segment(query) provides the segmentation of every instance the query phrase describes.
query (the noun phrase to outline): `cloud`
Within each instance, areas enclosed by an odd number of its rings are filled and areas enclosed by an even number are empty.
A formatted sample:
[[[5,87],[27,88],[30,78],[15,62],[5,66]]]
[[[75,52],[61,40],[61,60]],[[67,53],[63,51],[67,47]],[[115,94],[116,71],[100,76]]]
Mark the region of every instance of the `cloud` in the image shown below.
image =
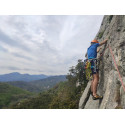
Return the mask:
[[[33,74],[45,74],[52,75],[67,74],[69,67],[76,65],[78,59],[84,59],[84,56],[86,51],[90,44],[90,41],[94,38],[98,31],[102,20],[104,16],[85,16],[79,15],[81,16],[75,15],[71,16],[65,15],[67,16],[61,15],[63,16],[50,15],[52,16],[0,16],[0,47],[1,51],[0,56],[1,60],[0,67],[7,67],[2,69],[1,73],[5,73],[12,72],[16,70],[17,72]]]
[[[25,46],[19,41],[20,42],[13,40],[15,39],[11,39],[8,35],[4,34],[1,30],[0,32],[0,40],[1,44],[2,42],[7,44],[8,45],[16,47],[20,47],[22,49],[26,51],[26,50],[29,51],[29,49]]]
[[[12,66],[7,66],[9,67],[1,67],[2,70],[8,70],[9,69],[10,70],[17,71],[21,72],[19,71],[27,71],[38,72],[42,72],[44,71],[40,70],[29,68],[31,69],[26,68],[22,69],[24,68],[20,68]]]
[[[0,50],[4,52],[8,52],[8,50],[1,46],[0,45]]]
[[[14,55],[16,57],[21,58],[32,61],[33,59],[27,56],[16,53],[12,53],[12,55]]]

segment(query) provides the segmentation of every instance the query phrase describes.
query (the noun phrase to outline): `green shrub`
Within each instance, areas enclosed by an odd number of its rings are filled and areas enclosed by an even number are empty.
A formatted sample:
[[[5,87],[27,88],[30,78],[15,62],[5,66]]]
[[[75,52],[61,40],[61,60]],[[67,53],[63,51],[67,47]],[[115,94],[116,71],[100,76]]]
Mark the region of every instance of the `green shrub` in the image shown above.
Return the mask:
[[[104,31],[103,31],[98,34],[98,38],[101,39],[104,33]]]
[[[9,108],[7,107],[11,105],[11,104],[16,102],[22,99],[28,98],[33,95],[33,94],[27,91],[14,86],[10,85],[6,83],[1,83],[0,81],[0,108]]]

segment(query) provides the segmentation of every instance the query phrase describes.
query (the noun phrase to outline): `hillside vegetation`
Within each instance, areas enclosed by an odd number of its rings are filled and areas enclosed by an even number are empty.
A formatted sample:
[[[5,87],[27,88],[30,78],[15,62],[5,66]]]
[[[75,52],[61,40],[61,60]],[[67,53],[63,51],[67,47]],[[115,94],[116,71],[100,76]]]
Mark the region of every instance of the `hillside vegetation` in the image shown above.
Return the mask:
[[[29,92],[13,86],[9,85],[5,83],[0,83],[0,108],[6,108],[13,104],[14,103],[15,103],[20,100],[23,99],[31,97],[33,94]]]
[[[46,91],[42,92],[36,97],[29,99],[22,100],[16,103],[9,108],[26,109],[77,109],[78,107],[78,105],[81,94],[84,90],[87,84],[87,80],[85,79],[85,75],[83,71],[83,62],[80,60],[78,60],[78,64],[74,67],[71,67],[68,74],[67,75],[67,80],[69,81],[61,82],[58,84],[53,88]],[[80,83],[81,81],[81,86],[77,87],[76,88],[76,83],[78,80],[78,78]]]

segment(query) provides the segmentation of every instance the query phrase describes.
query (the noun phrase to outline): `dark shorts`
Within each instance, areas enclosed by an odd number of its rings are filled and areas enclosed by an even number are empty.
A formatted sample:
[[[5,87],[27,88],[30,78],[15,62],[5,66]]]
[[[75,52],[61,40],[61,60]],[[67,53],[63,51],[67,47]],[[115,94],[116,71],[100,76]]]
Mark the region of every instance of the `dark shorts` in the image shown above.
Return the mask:
[[[91,66],[92,75],[93,74],[95,74],[99,72],[99,71],[97,63],[97,59],[92,59],[90,60]]]

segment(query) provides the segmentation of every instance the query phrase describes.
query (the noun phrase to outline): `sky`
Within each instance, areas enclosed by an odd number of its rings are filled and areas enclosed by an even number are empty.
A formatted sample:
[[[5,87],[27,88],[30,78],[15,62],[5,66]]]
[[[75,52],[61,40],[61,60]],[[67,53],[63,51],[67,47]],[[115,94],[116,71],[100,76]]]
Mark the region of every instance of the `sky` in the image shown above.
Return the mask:
[[[20,16],[13,15],[5,16],[0,16],[0,70],[1,68],[0,74],[4,74],[14,72],[33,74],[57,75],[63,75],[68,73],[69,68],[77,64],[78,59],[85,60],[85,54],[91,42],[95,37],[99,30],[103,17],[102,15],[74,15],[33,15],[35,16],[29,15],[18,15]]]

